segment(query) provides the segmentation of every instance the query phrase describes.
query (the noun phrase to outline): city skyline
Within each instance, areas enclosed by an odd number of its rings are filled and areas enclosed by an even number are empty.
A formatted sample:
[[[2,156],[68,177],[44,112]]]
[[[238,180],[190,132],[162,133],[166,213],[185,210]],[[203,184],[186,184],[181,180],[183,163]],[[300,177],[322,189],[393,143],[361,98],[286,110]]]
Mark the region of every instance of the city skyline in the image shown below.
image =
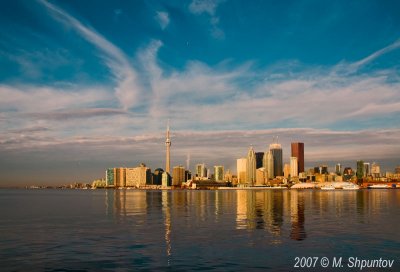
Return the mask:
[[[357,160],[380,163],[382,170],[393,170],[400,162],[400,102],[399,89],[400,19],[397,14],[399,3],[389,1],[384,3],[369,1],[362,3],[303,1],[282,4],[265,1],[255,1],[250,5],[244,1],[137,1],[126,3],[47,1],[28,1],[0,2],[0,61],[2,69],[0,73],[0,170],[3,174],[0,186],[37,183],[66,183],[71,181],[95,179],[108,167],[136,166],[143,162],[153,170],[165,166],[165,123],[171,118],[171,137],[174,144],[171,150],[171,166],[184,165],[189,153],[192,171],[196,163],[206,162],[207,166],[222,165],[227,169],[235,169],[236,159],[246,156],[249,146],[253,145],[255,152],[264,152],[277,134],[283,149],[283,163],[289,163],[291,142],[305,142],[305,169],[317,163],[327,164],[332,168],[337,163],[354,168]]]

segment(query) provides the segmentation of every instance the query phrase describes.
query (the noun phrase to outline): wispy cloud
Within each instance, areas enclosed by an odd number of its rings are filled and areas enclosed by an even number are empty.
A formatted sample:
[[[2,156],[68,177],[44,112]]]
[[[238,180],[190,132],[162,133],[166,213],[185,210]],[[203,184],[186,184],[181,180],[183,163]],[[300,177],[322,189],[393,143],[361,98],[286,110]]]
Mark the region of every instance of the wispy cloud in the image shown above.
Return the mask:
[[[356,62],[351,64],[350,67],[355,70],[357,70],[368,63],[369,63],[374,60],[387,53],[396,49],[400,48],[400,40],[396,40],[396,41],[389,45],[381,49],[362,59]]]
[[[136,71],[133,69],[124,53],[117,47],[93,29],[84,25],[79,21],[58,7],[44,0],[39,1],[59,20],[67,26],[76,30],[82,37],[95,46],[101,51],[103,59],[110,70],[113,74],[116,82],[115,94],[124,110],[126,110],[132,107],[139,105],[140,101],[139,97],[142,92],[142,88],[140,85]]]
[[[222,29],[218,26],[219,22],[219,18],[220,17],[216,16],[216,12],[218,5],[225,1],[217,0],[193,0],[189,6],[189,9],[192,13],[197,15],[206,14],[210,17],[209,20],[211,27],[211,33],[214,38],[220,39],[224,39],[225,35],[225,34]]]
[[[379,71],[366,74],[354,75],[343,77],[330,72],[336,67],[305,67],[287,76],[279,77],[264,77],[259,75],[268,74],[274,74],[275,70],[257,71],[251,64],[233,67],[227,63],[212,67],[197,61],[189,62],[183,71],[176,71],[165,73],[158,63],[157,52],[162,45],[161,41],[153,41],[148,48],[140,52],[140,58],[148,75],[149,83],[153,97],[149,114],[156,120],[163,116],[168,116],[177,120],[183,126],[194,126],[189,123],[195,120],[199,127],[226,128],[234,128],[239,125],[254,129],[269,127],[293,127],[311,126],[316,127],[329,126],[346,121],[356,122],[357,118],[371,118],[399,112],[397,106],[400,101],[397,94],[400,82],[388,80],[391,75],[391,71]],[[273,68],[279,72],[280,67]]]
[[[160,25],[161,29],[163,29],[163,30],[169,25],[170,21],[169,14],[167,12],[163,11],[157,11],[155,17],[158,22]]]

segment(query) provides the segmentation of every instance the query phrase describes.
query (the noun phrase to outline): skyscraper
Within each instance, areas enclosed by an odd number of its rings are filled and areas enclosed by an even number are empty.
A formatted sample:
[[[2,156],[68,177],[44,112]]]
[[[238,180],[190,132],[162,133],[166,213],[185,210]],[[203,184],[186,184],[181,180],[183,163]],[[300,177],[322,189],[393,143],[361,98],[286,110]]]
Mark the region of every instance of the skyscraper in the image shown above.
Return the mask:
[[[250,146],[247,157],[246,174],[247,175],[246,179],[246,183],[251,186],[254,185],[254,184],[256,180],[256,160],[255,153],[252,146],[251,148]]]
[[[239,158],[241,159],[237,159],[237,171],[238,183],[240,184],[244,184],[246,181],[246,172],[247,162],[247,158]]]
[[[297,158],[297,165],[298,173],[304,172],[304,143],[298,142],[293,142],[295,143],[291,143],[291,156]]]
[[[296,157],[290,157],[290,175],[293,179],[293,177],[297,177],[298,175],[298,158]]]
[[[274,166],[274,176],[283,176],[283,166],[282,153],[282,149],[281,145],[277,143],[274,143],[270,145],[270,150],[273,156]]]
[[[196,164],[196,173],[197,177],[202,178],[208,177],[207,176],[207,170],[204,163],[200,164]]]
[[[214,173],[215,181],[223,181],[224,179],[224,167],[222,166],[214,166]]]
[[[263,167],[263,160],[264,152],[257,152],[255,153],[256,161],[256,169]]]
[[[377,163],[373,162],[371,168],[371,173],[374,178],[379,178],[380,176],[380,165]]]
[[[368,162],[364,162],[364,167],[363,176],[366,177],[370,176],[371,174],[370,163]]]
[[[335,167],[336,176],[337,175],[339,175],[340,177],[342,169],[342,168],[340,163],[337,163]]]
[[[359,180],[363,178],[364,174],[364,163],[361,159],[360,161],[357,161],[357,170],[356,175],[358,180],[359,178]]]
[[[168,122],[166,135],[166,139],[165,143],[166,147],[166,162],[165,173],[166,171],[169,175],[170,173],[170,150],[171,142],[170,137],[169,122]]]
[[[273,156],[271,151],[268,151],[264,153],[263,164],[263,168],[264,166],[266,173],[267,171],[267,175],[266,175],[269,179],[273,179],[274,177],[274,161]]]
[[[185,183],[185,168],[182,166],[176,166],[173,168],[172,185],[175,186],[181,186],[184,181]]]

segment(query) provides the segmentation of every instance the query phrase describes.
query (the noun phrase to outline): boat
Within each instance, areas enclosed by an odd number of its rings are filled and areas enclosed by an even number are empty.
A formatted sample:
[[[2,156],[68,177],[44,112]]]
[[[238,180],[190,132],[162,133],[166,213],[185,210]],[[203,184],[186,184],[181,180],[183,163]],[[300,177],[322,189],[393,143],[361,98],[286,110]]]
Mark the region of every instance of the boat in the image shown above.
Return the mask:
[[[343,186],[343,188],[341,189],[346,190],[357,190],[361,188],[357,185],[355,184],[350,184]]]
[[[321,190],[335,190],[335,187],[331,184],[329,185],[325,185],[320,187]]]
[[[386,189],[390,188],[389,185],[385,184],[373,184],[375,185],[370,185],[366,188],[373,189]]]

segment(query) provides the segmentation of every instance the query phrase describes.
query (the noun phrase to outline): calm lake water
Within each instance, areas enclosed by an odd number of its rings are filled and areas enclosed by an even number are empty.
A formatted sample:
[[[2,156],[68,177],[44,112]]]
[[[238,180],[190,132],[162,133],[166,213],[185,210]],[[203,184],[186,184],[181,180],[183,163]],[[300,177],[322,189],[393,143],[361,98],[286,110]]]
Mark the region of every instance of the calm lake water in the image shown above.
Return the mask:
[[[10,190],[0,190],[0,271],[28,271],[32,270],[47,271],[135,271],[140,270],[157,271],[161,270],[180,271],[195,270],[240,271],[268,270],[275,271],[295,271],[296,257],[318,257],[318,261],[312,271],[360,271],[359,267],[349,269],[347,259],[352,256],[361,259],[385,259],[394,260],[393,268],[379,271],[400,271],[400,190],[319,191],[271,190],[168,191],[105,190]],[[319,263],[322,257],[327,257],[332,262],[333,258],[343,257],[342,268],[332,268],[322,269]],[[361,271],[376,271],[376,269],[364,269]]]

